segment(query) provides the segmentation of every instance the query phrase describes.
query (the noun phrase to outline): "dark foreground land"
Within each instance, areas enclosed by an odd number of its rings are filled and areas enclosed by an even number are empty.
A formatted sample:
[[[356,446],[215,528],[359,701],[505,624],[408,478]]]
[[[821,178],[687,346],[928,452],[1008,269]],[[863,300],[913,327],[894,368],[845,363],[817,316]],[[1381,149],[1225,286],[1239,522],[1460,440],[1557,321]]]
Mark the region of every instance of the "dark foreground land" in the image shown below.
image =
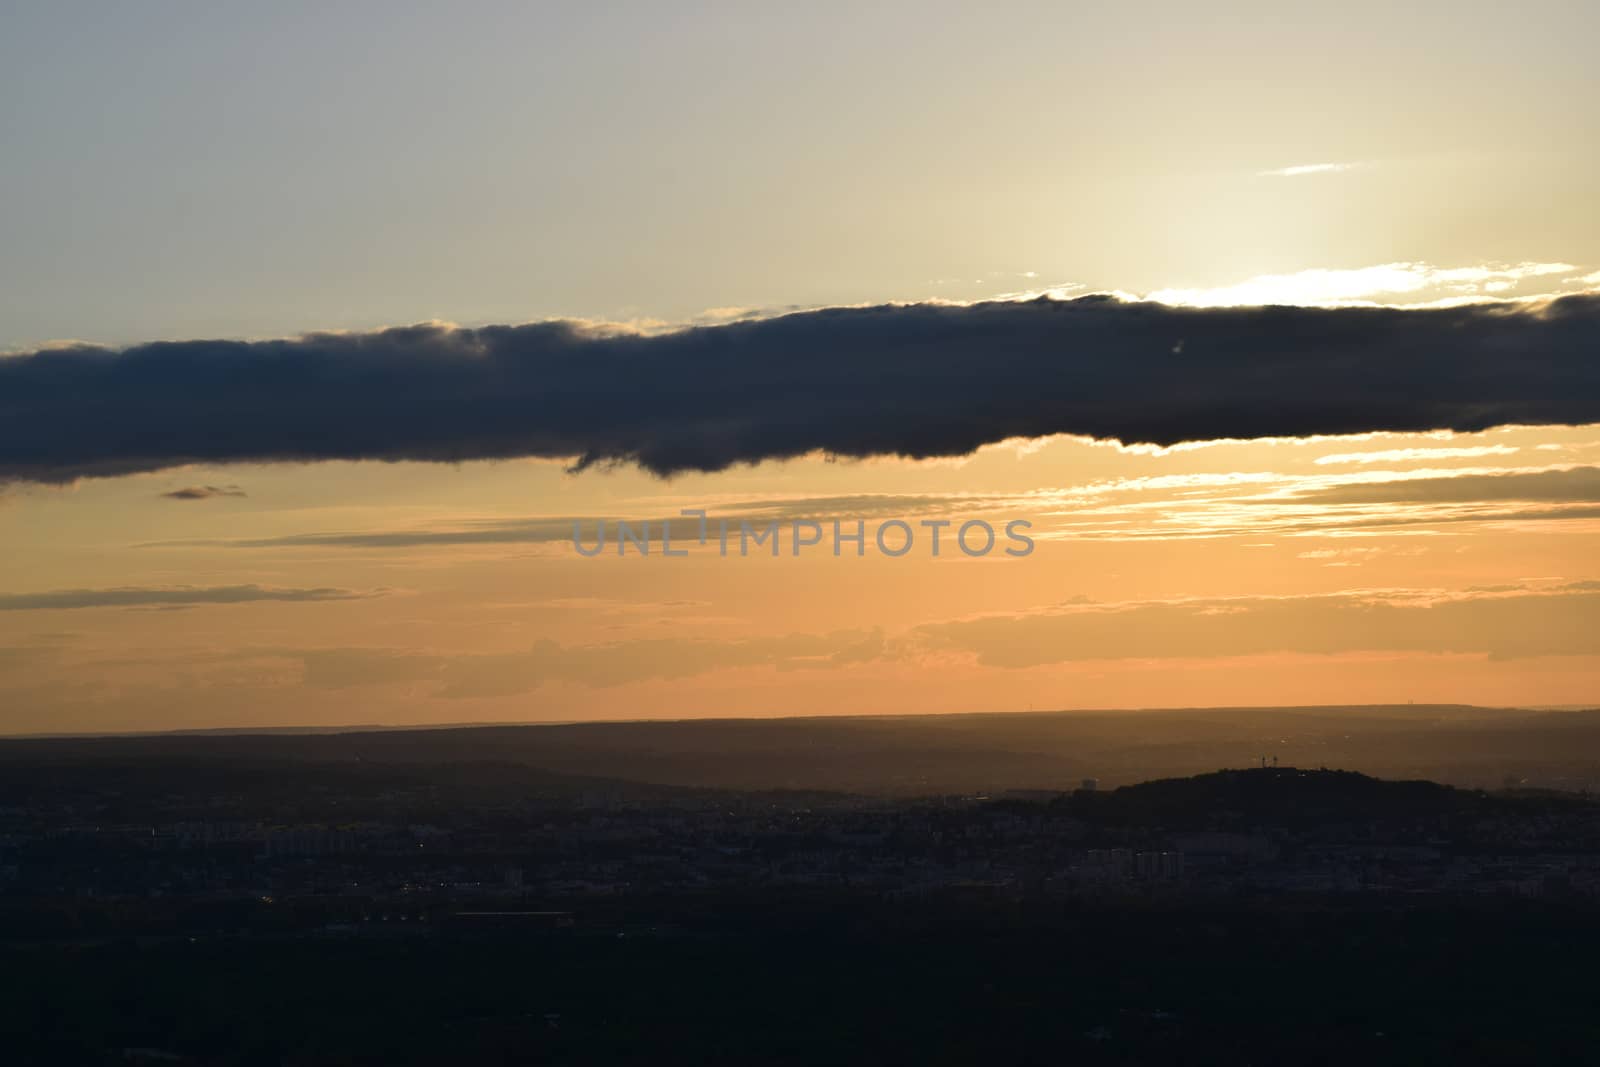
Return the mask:
[[[387,940],[268,940],[233,938],[17,947],[0,954],[10,990],[0,1003],[8,1063],[389,1064],[662,1063],[910,1064],[1213,1063],[1248,1064],[1591,1063],[1600,1038],[1595,969],[1600,933],[1593,910],[1544,903],[1204,905],[956,903],[901,905],[825,892],[804,898],[723,899],[712,910],[664,902],[629,906],[612,929]]]
[[[551,734],[533,728],[313,736],[72,739],[0,743],[0,1055],[4,1064],[1049,1063],[1592,1063],[1600,1043],[1600,800],[1581,788],[1596,759],[1593,715],[1362,708],[1343,722],[1332,709],[1300,709],[1275,721],[1260,712],[1163,713],[1197,748],[1172,747],[1144,726],[1047,716],[998,722],[688,724],[681,732],[638,724]],[[1334,753],[1340,744],[1375,753],[1404,736],[1406,767],[1452,761],[1494,781],[1490,790],[1259,760],[1263,738]],[[1156,781],[1086,790],[1059,781],[1068,766],[1118,781],[1145,766]],[[1162,777],[1159,767],[1217,756],[1244,769]],[[752,766],[786,770],[791,789],[741,787]],[[826,789],[872,770],[891,779],[880,789]],[[1058,752],[1044,742],[1066,731],[1079,741]]]

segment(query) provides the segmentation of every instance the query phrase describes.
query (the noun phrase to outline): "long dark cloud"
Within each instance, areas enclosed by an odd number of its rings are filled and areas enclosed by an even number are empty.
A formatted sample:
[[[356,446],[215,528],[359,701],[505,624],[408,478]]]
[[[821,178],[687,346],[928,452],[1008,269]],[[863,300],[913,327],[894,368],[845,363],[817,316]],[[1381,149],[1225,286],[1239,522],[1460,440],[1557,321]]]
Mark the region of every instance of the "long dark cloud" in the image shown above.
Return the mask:
[[[1600,296],[1586,293],[1539,305],[1503,304],[1412,310],[1381,308],[1182,308],[1101,297],[957,306],[927,304],[828,309],[649,336],[560,322],[465,329],[429,325],[261,342],[162,342],[117,351],[88,347],[56,348],[0,359],[0,479],[52,482],[202,463],[357,459],[447,461],[518,457],[576,458],[579,466],[632,462],[659,475],[824,452],[842,456],[955,456],[1008,437],[1071,433],[1138,443],[1375,431],[1478,430],[1501,424],[1584,424],[1600,420]]]
[[[212,604],[229,604],[265,601],[307,602],[362,599],[381,594],[382,591],[361,591],[328,587],[306,588],[267,587],[251,584],[246,585],[203,587],[131,587],[70,589],[24,594],[0,595],[0,611],[73,609],[103,607],[188,607]]]

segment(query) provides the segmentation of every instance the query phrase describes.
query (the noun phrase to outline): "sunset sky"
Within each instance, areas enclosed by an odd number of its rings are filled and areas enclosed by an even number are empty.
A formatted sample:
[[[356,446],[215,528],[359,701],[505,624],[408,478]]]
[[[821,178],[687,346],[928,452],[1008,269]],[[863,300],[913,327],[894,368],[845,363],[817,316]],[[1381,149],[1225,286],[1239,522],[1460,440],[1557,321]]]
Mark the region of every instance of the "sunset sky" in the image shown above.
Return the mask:
[[[1357,702],[1558,705],[1600,700],[1600,82],[1595,4],[1409,5],[809,5],[480,5],[423,12],[396,5],[38,5],[0,17],[0,732]],[[784,528],[780,554],[579,555],[572,523],[663,520],[687,508]],[[888,519],[1031,523],[1032,554],[879,553],[871,531]],[[867,552],[789,545],[794,520],[865,522]]]

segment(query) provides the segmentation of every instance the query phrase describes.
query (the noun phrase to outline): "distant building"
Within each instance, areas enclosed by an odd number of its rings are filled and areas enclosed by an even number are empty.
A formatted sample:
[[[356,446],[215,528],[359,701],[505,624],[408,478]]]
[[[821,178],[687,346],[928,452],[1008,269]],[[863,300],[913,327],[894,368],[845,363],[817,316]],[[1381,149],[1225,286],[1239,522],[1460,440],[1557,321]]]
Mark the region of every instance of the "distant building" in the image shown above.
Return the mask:
[[[1184,872],[1184,856],[1182,852],[1174,851],[1143,851],[1137,853],[1134,858],[1135,872],[1140,878],[1158,880],[1171,880],[1182,879]]]
[[[284,856],[310,856],[347,854],[357,850],[358,840],[355,834],[345,830],[312,826],[308,827],[290,827],[272,831],[266,838],[266,852],[269,857]]]

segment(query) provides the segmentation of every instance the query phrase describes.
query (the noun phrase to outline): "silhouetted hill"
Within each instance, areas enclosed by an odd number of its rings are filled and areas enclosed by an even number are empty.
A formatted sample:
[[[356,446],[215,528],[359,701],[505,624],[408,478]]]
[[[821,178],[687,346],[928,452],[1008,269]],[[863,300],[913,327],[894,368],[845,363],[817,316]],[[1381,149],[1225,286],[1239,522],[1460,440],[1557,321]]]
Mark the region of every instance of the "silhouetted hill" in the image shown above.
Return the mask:
[[[1428,781],[1386,781],[1351,771],[1290,768],[1254,768],[1220,771],[1183,778],[1163,779],[1123,787],[1109,793],[1086,798],[1100,818],[1135,823],[1176,823],[1196,816],[1285,825],[1308,822],[1425,817],[1481,810],[1496,802],[1484,793],[1458,789]]]

